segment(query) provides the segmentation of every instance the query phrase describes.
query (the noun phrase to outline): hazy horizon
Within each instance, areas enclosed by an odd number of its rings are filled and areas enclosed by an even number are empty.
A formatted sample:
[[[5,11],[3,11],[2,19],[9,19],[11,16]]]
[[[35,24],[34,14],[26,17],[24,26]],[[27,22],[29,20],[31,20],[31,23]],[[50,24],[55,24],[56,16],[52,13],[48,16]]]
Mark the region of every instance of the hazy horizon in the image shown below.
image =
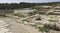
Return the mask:
[[[18,3],[23,2],[34,3],[39,3],[50,2],[60,2],[60,0],[0,0],[0,3]]]

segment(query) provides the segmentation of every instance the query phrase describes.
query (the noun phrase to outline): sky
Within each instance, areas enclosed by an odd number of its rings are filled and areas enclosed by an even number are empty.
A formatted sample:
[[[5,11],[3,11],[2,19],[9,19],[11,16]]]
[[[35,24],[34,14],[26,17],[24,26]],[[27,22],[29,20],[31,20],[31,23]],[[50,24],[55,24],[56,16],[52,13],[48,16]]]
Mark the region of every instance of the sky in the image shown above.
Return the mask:
[[[0,3],[15,3],[26,2],[34,3],[38,3],[49,2],[56,2],[60,1],[60,0],[0,0]]]

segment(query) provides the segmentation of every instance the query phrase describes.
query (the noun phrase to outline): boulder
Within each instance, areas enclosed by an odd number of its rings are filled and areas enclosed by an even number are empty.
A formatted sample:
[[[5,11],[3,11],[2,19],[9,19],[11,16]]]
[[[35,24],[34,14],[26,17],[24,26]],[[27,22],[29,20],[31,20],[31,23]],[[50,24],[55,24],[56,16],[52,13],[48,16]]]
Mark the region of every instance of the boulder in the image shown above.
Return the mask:
[[[50,23],[45,23],[44,26],[50,29],[51,29],[55,30],[60,31],[60,24],[57,22],[58,23],[54,22],[48,22]]]

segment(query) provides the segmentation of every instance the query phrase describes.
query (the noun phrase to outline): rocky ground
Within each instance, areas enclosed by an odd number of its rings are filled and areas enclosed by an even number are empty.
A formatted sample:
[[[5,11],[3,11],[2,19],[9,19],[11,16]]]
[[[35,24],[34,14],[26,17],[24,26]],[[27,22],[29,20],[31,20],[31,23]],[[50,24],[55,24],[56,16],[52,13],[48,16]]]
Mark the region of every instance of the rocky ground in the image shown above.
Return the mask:
[[[3,23],[1,24],[6,23],[7,26],[2,25],[1,29],[0,27],[1,31],[0,32],[2,33],[6,33],[4,32],[9,33],[7,32],[12,33],[40,33],[38,30],[33,27],[26,25],[19,23],[17,23],[14,19],[10,18],[3,18],[3,20],[2,18],[0,22]],[[3,26],[4,26],[4,27],[3,28]],[[7,27],[7,28],[6,29],[6,27]]]
[[[16,18],[18,19],[9,17],[0,18],[0,32],[3,33],[42,33],[42,31],[39,31],[38,27],[39,27],[43,26],[43,24],[47,23],[49,21],[46,21],[50,19],[49,16],[41,15],[40,16],[37,14],[35,15],[23,18],[18,18],[20,19]],[[52,30],[50,28],[49,32],[52,33],[60,33],[60,31]],[[42,20],[39,20],[36,18],[41,17]],[[45,29],[43,27],[41,28]],[[40,25],[41,23],[42,25]],[[44,33],[46,33],[45,31]],[[43,17],[44,16],[46,17]],[[55,16],[55,18],[56,18],[56,17]],[[37,19],[37,20],[36,21],[36,19]],[[25,20],[25,21],[24,22],[24,20]],[[40,24],[39,25],[39,23],[40,23]],[[36,26],[35,27],[35,25],[36,25]]]
[[[51,6],[46,5],[42,6],[38,6],[34,7],[36,9],[32,10],[30,9],[26,9],[22,10],[24,9],[20,10],[14,10],[14,12],[12,13],[10,13],[12,10],[6,10],[6,12],[8,13],[5,13],[5,11],[5,10],[0,10],[1,11],[4,11],[3,13],[0,12],[0,16],[1,14],[0,19],[0,33],[60,33],[60,5],[58,4],[56,5],[51,5],[53,6],[49,5]],[[10,11],[9,14],[7,11]]]

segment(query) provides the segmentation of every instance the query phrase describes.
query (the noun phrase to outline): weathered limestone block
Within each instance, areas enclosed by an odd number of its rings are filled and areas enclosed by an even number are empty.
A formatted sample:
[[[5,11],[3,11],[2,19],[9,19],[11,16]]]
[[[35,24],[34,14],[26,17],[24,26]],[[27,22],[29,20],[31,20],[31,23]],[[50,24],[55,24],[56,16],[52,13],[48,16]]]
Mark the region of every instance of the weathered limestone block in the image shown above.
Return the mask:
[[[50,23],[45,23],[44,26],[50,29],[56,30],[60,31],[60,24],[57,22],[58,23],[54,22],[48,22]]]

